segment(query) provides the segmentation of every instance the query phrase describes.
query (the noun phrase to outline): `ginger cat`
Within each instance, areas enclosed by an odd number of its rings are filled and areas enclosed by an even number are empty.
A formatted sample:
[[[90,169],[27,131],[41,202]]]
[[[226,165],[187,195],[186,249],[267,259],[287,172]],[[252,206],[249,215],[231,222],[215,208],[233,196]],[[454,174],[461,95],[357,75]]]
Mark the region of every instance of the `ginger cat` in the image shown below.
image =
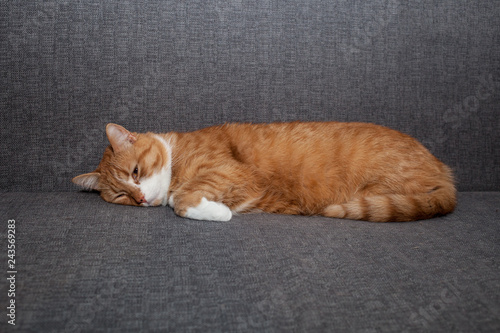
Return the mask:
[[[453,212],[456,202],[456,192],[451,170],[412,137],[381,126],[364,123],[316,122],[294,122],[265,124],[225,124],[187,133],[145,134],[133,133],[116,124],[107,124],[106,131],[110,143],[96,171],[73,178],[73,182],[85,188],[99,191],[105,201],[126,205],[147,206],[170,205],[178,215],[192,219],[223,221],[230,220],[233,213],[262,212],[286,214],[321,215],[331,217],[383,222],[388,221],[408,221],[429,218]]]

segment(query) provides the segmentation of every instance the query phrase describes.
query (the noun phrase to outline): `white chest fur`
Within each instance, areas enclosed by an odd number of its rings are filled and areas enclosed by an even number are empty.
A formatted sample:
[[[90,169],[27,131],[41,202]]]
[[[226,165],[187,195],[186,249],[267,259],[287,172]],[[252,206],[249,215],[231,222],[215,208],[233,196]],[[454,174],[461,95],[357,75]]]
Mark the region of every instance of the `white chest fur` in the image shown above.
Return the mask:
[[[168,157],[168,162],[162,167],[160,171],[147,178],[141,180],[140,184],[138,185],[141,191],[144,195],[147,202],[146,206],[150,206],[167,205],[168,201],[168,192],[171,180],[172,166],[171,168],[172,147],[166,140],[159,136],[155,136],[157,140],[159,140],[166,150]]]

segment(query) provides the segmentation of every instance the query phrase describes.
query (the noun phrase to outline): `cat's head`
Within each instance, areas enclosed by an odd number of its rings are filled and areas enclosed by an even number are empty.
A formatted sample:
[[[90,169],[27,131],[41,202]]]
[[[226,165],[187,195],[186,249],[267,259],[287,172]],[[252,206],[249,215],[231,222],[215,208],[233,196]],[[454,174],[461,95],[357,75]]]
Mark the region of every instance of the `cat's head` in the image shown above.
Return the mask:
[[[170,144],[161,136],[151,133],[139,134],[130,132],[121,126],[114,124],[107,124],[106,133],[110,144],[106,149],[99,165],[94,172],[80,175],[72,179],[74,183],[88,190],[98,190],[105,201],[113,203],[140,206],[151,206],[166,205],[168,200],[168,193],[171,177],[171,151]]]

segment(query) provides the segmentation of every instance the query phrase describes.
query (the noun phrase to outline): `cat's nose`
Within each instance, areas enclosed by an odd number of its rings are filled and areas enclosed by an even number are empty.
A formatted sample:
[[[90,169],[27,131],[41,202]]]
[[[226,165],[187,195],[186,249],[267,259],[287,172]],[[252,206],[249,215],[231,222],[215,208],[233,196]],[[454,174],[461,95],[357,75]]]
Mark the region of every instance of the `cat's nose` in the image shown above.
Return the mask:
[[[138,198],[136,198],[136,200],[139,204],[143,203],[147,203],[147,200],[146,200],[144,195],[142,195]]]

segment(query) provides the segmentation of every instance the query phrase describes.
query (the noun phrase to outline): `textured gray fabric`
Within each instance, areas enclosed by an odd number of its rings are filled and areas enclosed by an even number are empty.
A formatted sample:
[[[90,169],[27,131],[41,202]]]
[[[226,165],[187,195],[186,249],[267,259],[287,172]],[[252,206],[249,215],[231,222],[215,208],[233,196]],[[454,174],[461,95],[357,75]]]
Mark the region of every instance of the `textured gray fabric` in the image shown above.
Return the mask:
[[[498,332],[500,328],[500,233],[499,212],[500,192],[459,194],[459,204],[455,213],[441,218],[419,222],[380,224],[327,218],[256,214],[237,216],[230,222],[206,222],[183,219],[175,216],[170,208],[163,207],[149,208],[121,206],[105,203],[94,193],[0,193],[1,235],[6,234],[6,219],[16,219],[17,255],[17,329],[21,332],[135,332],[152,330],[174,332],[264,331],[271,332],[315,332],[319,331],[354,332]],[[7,280],[1,278],[0,308],[6,311]],[[6,250],[1,250],[0,262],[7,263]],[[1,326],[6,327],[4,314]]]
[[[313,217],[269,215],[237,216],[229,223],[200,222],[177,218],[169,207],[141,208],[107,204],[95,194],[76,192],[70,178],[96,168],[106,144],[104,125],[114,121],[134,131],[185,131],[224,122],[260,122],[302,120],[366,121],[385,125],[413,135],[455,170],[461,191],[500,191],[500,7],[495,0],[402,1],[398,0],[349,1],[252,1],[246,0],[128,1],[25,1],[0,1],[0,158],[0,234],[6,235],[7,219],[16,219],[16,282],[17,328],[19,332],[256,331],[280,332],[351,331],[361,332],[500,331],[499,192],[460,193],[456,213],[435,220],[397,224],[378,224]],[[3,310],[0,332],[6,331],[7,279],[1,278],[0,306]],[[2,238],[1,261],[7,264],[6,237]]]
[[[435,154],[456,170],[460,190],[500,190],[499,112],[500,108],[500,7],[496,0],[471,0],[411,1],[389,0],[353,1],[312,0],[308,1],[193,0],[183,1],[14,1],[1,1],[0,22],[0,104],[1,138],[0,191],[67,191],[75,189],[70,182],[72,176],[95,169],[106,143],[104,128],[107,122],[120,123],[135,131],[189,130],[227,121],[329,120],[373,122],[395,128],[418,138]]]

